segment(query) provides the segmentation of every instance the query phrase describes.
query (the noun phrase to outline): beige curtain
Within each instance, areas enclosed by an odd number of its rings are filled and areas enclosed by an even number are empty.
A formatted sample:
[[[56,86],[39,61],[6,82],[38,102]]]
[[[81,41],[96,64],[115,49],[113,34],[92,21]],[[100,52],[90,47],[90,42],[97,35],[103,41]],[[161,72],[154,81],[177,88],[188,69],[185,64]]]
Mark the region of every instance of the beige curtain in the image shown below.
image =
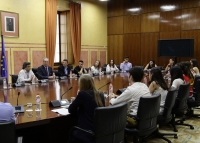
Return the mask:
[[[46,0],[46,27],[45,25],[46,31],[46,55],[49,59],[49,65],[53,67],[54,65],[55,45],[56,47],[56,32],[57,16],[57,0]]]
[[[73,52],[75,63],[75,64],[79,64],[78,63],[80,59],[81,47],[81,5],[77,3],[71,2],[70,5],[70,18],[71,34],[72,46]]]

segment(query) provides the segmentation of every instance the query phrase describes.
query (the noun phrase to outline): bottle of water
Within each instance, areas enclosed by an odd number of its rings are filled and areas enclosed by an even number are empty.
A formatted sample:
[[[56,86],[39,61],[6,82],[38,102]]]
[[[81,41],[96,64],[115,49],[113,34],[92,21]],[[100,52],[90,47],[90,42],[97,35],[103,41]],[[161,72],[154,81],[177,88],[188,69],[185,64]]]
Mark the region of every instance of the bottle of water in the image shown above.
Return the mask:
[[[33,84],[35,84],[35,76],[33,74],[32,83]]]
[[[55,73],[53,73],[53,78],[55,81]]]
[[[41,98],[39,94],[40,93],[37,93],[36,98],[36,107],[35,111],[41,111]]]
[[[6,78],[4,78],[3,81],[3,88],[6,89],[7,89],[7,85]]]
[[[72,78],[72,70],[70,70],[70,78]]]
[[[110,83],[109,88],[109,95],[113,93],[113,87],[112,83]]]
[[[89,70],[89,75],[93,76],[92,75],[92,73],[90,69]]]

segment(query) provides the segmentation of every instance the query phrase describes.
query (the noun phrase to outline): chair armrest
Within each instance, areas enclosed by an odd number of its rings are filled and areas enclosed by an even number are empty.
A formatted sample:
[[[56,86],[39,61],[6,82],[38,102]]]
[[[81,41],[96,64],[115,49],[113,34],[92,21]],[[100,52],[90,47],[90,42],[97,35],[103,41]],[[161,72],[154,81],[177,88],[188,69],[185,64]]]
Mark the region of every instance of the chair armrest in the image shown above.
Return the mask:
[[[92,135],[93,136],[96,134],[90,130],[86,130],[76,126],[73,127],[73,128],[83,131]]]

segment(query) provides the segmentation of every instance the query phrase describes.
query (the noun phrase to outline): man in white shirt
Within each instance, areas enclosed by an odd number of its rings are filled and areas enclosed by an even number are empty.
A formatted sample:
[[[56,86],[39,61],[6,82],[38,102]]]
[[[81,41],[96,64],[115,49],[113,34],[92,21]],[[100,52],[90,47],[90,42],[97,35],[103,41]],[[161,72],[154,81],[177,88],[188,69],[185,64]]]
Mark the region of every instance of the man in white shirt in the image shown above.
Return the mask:
[[[22,68],[23,69],[19,72],[17,81],[18,83],[27,82],[31,82],[32,80],[35,76],[31,69],[31,63],[29,62],[24,62]]]
[[[137,111],[139,103],[140,97],[145,96],[150,96],[150,92],[148,87],[143,83],[141,81],[143,77],[144,73],[142,68],[136,66],[129,70],[129,72],[130,74],[128,79],[129,81],[130,86],[119,96],[115,95],[114,93],[108,96],[111,98],[110,103],[112,105],[118,104],[123,102],[127,102],[128,104],[128,114],[133,115],[137,115]]]
[[[129,62],[129,58],[130,57],[126,56],[125,55],[124,60],[120,65],[120,69],[123,71],[127,71],[131,69],[132,68],[132,64]]]

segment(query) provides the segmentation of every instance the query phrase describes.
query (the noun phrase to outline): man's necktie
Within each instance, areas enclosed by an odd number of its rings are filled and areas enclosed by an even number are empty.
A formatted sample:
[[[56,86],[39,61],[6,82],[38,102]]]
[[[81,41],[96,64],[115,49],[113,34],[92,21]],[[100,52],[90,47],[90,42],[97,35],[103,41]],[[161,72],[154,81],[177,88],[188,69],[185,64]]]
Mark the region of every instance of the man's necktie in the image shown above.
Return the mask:
[[[48,67],[45,67],[46,71],[46,75],[49,76],[48,69]]]

